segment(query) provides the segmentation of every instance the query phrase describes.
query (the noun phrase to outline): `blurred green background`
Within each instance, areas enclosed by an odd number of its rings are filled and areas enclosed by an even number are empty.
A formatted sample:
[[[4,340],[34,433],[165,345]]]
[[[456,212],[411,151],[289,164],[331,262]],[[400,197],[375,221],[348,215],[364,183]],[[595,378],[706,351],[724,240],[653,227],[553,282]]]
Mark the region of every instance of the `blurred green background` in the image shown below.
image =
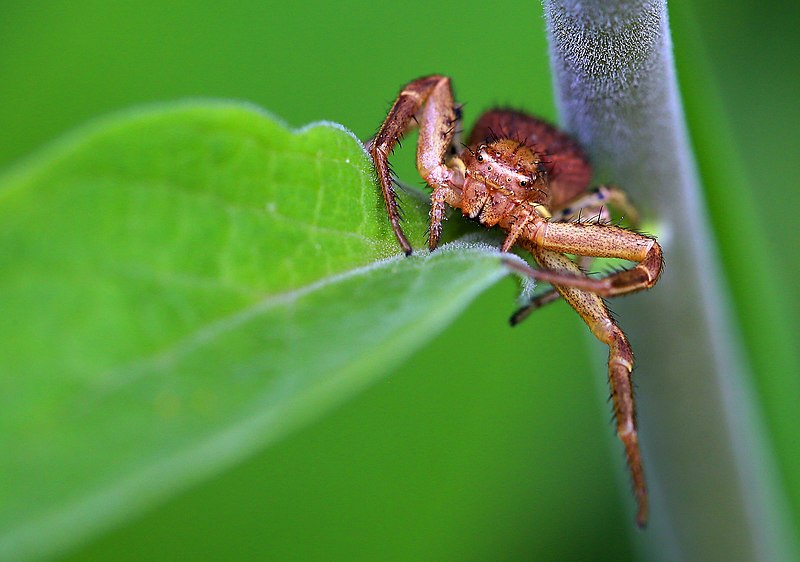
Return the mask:
[[[515,282],[507,280],[482,297],[453,326],[404,364],[389,366],[392,375],[343,407],[253,458],[91,542],[67,557],[76,560],[264,559],[303,560],[632,560],[632,500],[619,473],[622,452],[615,442],[602,389],[602,367],[594,364],[583,324],[562,302],[547,308],[513,331],[506,326],[516,293]],[[451,75],[468,124],[493,103],[523,107],[555,120],[541,6],[535,2],[280,3],[246,1],[227,6],[211,2],[3,1],[0,10],[0,167],[5,167],[78,124],[114,110],[148,102],[195,97],[233,98],[255,102],[295,126],[322,119],[342,122],[363,139],[373,134],[400,85],[432,71]],[[794,288],[800,269],[796,232],[800,75],[797,71],[799,8],[770,3],[707,1],[695,7],[681,1],[670,4],[679,77],[711,215],[759,395],[796,519],[800,498],[796,405],[800,399],[796,346],[800,298]],[[760,241],[767,270],[751,267],[754,258],[738,251],[742,236]],[[400,176],[415,182],[411,152],[405,150]],[[747,198],[731,197],[730,181],[745,187]],[[766,284],[772,292],[752,291]]]

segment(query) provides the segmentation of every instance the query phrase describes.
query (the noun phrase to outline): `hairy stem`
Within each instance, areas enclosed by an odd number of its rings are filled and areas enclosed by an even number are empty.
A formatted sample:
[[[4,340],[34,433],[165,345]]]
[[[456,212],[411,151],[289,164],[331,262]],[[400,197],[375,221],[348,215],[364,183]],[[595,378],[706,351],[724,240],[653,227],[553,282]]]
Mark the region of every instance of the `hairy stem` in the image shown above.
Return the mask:
[[[640,435],[651,492],[651,526],[640,538],[652,558],[699,560],[798,560],[784,502],[778,493],[776,473],[746,363],[728,307],[727,292],[711,235],[678,94],[665,1],[544,0],[557,101],[563,125],[588,149],[596,168],[596,179],[621,184],[648,217],[658,220],[660,237],[665,249],[666,270],[655,290],[613,304],[636,352]]]

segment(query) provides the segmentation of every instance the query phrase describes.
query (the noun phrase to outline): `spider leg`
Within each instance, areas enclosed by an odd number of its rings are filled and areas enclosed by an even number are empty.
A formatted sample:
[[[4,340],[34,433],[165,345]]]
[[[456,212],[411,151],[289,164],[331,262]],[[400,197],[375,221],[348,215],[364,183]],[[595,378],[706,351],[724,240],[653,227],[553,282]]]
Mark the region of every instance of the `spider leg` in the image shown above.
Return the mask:
[[[603,300],[597,294],[570,287],[555,285],[555,288],[583,319],[594,335],[609,347],[608,373],[618,437],[623,443],[638,507],[637,512],[637,523],[641,528],[646,524],[648,507],[647,492],[638,439],[634,397],[631,376],[634,360],[632,351],[626,337],[609,312]],[[533,253],[535,259],[544,268],[576,276],[583,274],[575,263],[565,255],[542,248],[536,248]]]
[[[625,193],[616,187],[602,185],[592,192],[584,194],[574,199],[562,207],[555,210],[550,218],[550,222],[564,222],[574,219],[577,213],[584,213],[591,218],[581,221],[585,223],[608,224],[612,218],[608,208],[609,204],[626,213],[633,224],[638,224],[638,211],[628,203]],[[535,297],[527,304],[516,311],[510,319],[511,326],[517,325],[528,317],[533,312],[546,305],[557,301],[561,296],[559,292],[552,288]],[[575,260],[579,268],[584,272],[589,271],[594,257],[578,255]],[[504,244],[503,251],[508,251]]]
[[[663,268],[663,256],[660,245],[654,239],[639,233],[605,223],[602,204],[595,221],[577,222],[558,222],[541,220],[531,228],[526,237],[519,244],[529,251],[541,247],[561,253],[598,257],[619,258],[639,263],[632,268],[614,273],[602,279],[593,279],[587,284],[585,280],[550,274],[539,275],[539,279],[555,284],[562,284],[594,292],[604,297],[613,297],[647,289],[656,284]],[[612,203],[633,214],[632,219],[638,220],[638,216],[628,202],[623,192],[613,187],[601,186],[595,194],[597,203],[610,199]],[[565,214],[572,209],[565,207],[559,211]]]
[[[640,222],[638,211],[629,201],[625,192],[615,186],[609,185],[601,185],[590,192],[582,195],[552,212],[551,222],[565,222],[571,220],[579,210],[584,210],[591,218],[604,211],[609,205],[620,212],[632,227],[637,228]],[[587,222],[606,223],[610,220],[610,214],[605,211],[604,216]]]
[[[525,320],[530,314],[546,305],[556,301],[561,297],[561,294],[553,288],[551,288],[538,295],[533,297],[527,304],[517,309],[511,317],[509,321],[512,326],[515,326]]]
[[[601,279],[573,275],[563,271],[539,270],[532,273],[525,267],[515,262],[507,261],[509,266],[535,278],[556,285],[569,286],[596,293],[603,297],[612,297],[650,288],[655,285],[661,273],[663,264],[662,250],[656,240],[635,232],[614,226],[583,223],[557,223],[539,220],[518,244],[532,253],[541,248],[563,253],[599,257],[619,258],[639,263],[631,269],[619,271]]]
[[[367,148],[372,156],[392,229],[403,251],[409,256],[413,251],[400,225],[400,219],[388,158],[394,147],[405,133],[416,126],[420,127],[417,155],[417,167],[423,178],[434,188],[429,244],[433,249],[438,242],[444,213],[444,202],[456,196],[449,187],[453,174],[444,164],[445,156],[452,143],[458,123],[458,113],[454,102],[449,78],[435,75],[418,79],[410,83],[401,91],[376,135],[368,144]]]
[[[561,294],[554,288],[551,288],[533,297],[530,302],[518,309],[510,318],[510,325],[515,326],[523,321],[535,311],[543,307],[548,304],[555,302],[561,298]],[[586,272],[590,268],[593,258],[589,256],[577,256],[575,262],[581,272]]]

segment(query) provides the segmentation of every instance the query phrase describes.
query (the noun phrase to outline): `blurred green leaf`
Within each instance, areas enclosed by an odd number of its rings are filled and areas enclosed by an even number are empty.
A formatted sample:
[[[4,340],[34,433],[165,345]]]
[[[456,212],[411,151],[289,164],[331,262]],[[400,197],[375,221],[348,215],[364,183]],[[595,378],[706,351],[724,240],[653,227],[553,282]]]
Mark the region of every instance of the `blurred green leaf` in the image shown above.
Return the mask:
[[[255,109],[240,104],[211,102],[152,109],[107,120],[71,136],[0,179],[0,324],[2,380],[0,419],[0,481],[9,483],[0,506],[0,558],[52,552],[227,465],[271,441],[297,423],[322,411],[387,371],[443,327],[481,291],[505,275],[495,250],[455,242],[434,253],[399,258],[367,157],[358,141],[341,127],[319,124],[294,133]],[[426,216],[424,206],[405,200],[406,227],[416,248],[423,244]]]

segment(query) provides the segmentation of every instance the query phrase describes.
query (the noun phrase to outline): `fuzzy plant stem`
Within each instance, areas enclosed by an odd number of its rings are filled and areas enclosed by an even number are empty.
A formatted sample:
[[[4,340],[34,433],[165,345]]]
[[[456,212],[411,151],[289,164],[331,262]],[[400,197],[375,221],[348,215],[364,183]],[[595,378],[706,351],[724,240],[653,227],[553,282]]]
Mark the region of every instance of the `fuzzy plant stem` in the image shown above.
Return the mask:
[[[638,368],[635,372],[642,447],[651,496],[650,527],[636,538],[649,560],[798,560],[784,502],[779,493],[774,461],[730,311],[725,282],[707,222],[707,214],[688,138],[677,86],[665,1],[625,0],[545,0],[544,4],[557,101],[562,125],[586,147],[595,165],[597,181],[612,181],[624,188],[656,228],[665,250],[666,270],[654,290],[612,303],[634,347]]]

